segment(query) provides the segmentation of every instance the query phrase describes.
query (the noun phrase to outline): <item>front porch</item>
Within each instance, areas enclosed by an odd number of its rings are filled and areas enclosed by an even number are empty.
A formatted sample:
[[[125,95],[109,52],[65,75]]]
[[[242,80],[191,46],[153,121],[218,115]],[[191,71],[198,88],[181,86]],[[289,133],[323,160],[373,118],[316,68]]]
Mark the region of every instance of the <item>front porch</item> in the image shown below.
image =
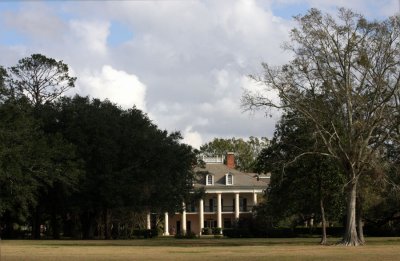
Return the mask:
[[[201,199],[196,204],[193,202],[185,206],[183,212],[172,215],[164,212],[164,235],[173,235],[181,233],[192,232],[198,235],[202,235],[203,228],[231,228],[239,218],[241,215],[251,215],[253,208],[257,203],[257,192],[248,193],[250,192],[244,193],[235,192],[231,193],[226,192],[224,193],[206,193],[205,199]],[[148,217],[148,228],[150,228],[150,214]]]

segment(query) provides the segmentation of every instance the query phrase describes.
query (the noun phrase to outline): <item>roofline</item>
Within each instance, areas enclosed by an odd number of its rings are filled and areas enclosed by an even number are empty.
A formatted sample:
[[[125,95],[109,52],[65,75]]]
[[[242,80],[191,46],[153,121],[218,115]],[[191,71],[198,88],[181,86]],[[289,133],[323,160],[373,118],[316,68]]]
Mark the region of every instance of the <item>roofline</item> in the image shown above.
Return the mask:
[[[214,189],[209,189],[205,191],[206,194],[215,193],[222,193],[220,194],[229,193],[263,193],[266,188],[262,189],[263,188],[252,188],[254,189],[248,188],[233,188],[228,190]]]

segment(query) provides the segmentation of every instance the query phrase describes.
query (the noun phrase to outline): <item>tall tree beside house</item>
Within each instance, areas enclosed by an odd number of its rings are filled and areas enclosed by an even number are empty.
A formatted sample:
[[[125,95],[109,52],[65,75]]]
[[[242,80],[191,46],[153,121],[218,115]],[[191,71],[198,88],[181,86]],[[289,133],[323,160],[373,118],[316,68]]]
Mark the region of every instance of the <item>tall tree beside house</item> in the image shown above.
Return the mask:
[[[30,100],[33,105],[43,104],[47,102],[51,102],[58,98],[66,91],[74,86],[76,78],[69,75],[69,69],[67,64],[63,63],[63,61],[58,61],[52,58],[49,58],[41,54],[32,54],[31,56],[19,60],[17,65],[9,68],[8,71],[8,79],[11,90],[16,94],[23,94]]]
[[[268,146],[269,142],[267,138],[263,137],[259,138],[251,136],[247,141],[241,138],[215,138],[211,141],[205,144],[200,147],[200,153],[209,156],[224,156],[228,152],[235,152],[235,161],[237,168],[243,171],[248,172],[252,172],[254,168],[254,163],[256,158],[261,151],[264,147]]]
[[[258,157],[256,163],[256,168],[258,172],[272,172],[270,187],[266,200],[259,208],[259,213],[269,220],[276,222],[283,220],[294,219],[292,224],[297,224],[297,221],[304,222],[313,219],[322,223],[322,233],[321,244],[326,244],[327,240],[326,231],[326,226],[327,220],[336,221],[341,217],[342,211],[341,203],[343,202],[343,196],[340,192],[344,183],[340,168],[329,158],[324,157],[314,153],[306,154],[299,158],[295,157],[305,152],[317,152],[319,146],[312,139],[312,126],[305,119],[298,115],[293,113],[287,113],[281,116],[281,120],[277,123],[274,135],[269,147],[265,148]]]
[[[266,93],[245,92],[242,98],[243,105],[248,109],[285,108],[296,111],[313,124],[315,139],[321,140],[327,156],[335,160],[342,168],[346,176],[347,208],[347,216],[345,232],[341,244],[348,246],[356,246],[362,244],[356,229],[356,203],[358,182],[361,176],[366,175],[377,161],[373,159],[379,155],[393,129],[398,127],[396,99],[400,89],[400,30],[398,17],[393,17],[381,22],[369,22],[361,15],[342,8],[336,18],[315,9],[310,9],[306,15],[295,17],[298,26],[291,31],[291,41],[285,45],[285,49],[293,54],[294,59],[284,66],[276,67],[263,63],[264,73],[262,77],[253,77],[253,79],[265,85]],[[267,93],[272,90],[279,94],[280,104],[270,99]]]

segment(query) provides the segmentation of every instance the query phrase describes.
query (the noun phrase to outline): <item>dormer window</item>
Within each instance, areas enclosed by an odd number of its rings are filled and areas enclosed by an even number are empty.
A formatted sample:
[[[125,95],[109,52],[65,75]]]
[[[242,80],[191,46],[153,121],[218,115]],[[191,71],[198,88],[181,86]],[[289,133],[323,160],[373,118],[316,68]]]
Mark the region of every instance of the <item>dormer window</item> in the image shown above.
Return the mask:
[[[206,176],[206,185],[213,185],[214,183],[214,176],[209,174]]]
[[[226,174],[225,177],[226,185],[233,185],[233,175],[230,173]]]

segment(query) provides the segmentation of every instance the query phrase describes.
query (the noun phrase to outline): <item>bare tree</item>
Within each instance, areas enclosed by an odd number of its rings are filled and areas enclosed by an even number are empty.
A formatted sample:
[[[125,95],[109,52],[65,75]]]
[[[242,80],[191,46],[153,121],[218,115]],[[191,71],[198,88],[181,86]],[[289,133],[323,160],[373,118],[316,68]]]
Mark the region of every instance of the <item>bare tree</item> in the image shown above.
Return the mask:
[[[52,101],[57,98],[63,93],[74,86],[76,79],[75,77],[70,77],[68,66],[61,61],[57,61],[40,54],[34,54],[29,57],[21,59],[16,66],[9,68],[9,78],[8,80],[13,93],[22,93],[27,96],[30,101],[35,105],[41,104]]]
[[[346,176],[347,208],[347,221],[344,236],[341,243],[348,246],[356,246],[362,244],[356,228],[356,202],[358,179],[373,167],[374,160],[382,151],[385,143],[389,138],[392,129],[397,127],[398,113],[395,100],[400,88],[400,46],[398,17],[393,17],[381,22],[369,22],[361,15],[342,8],[336,18],[311,8],[306,15],[294,17],[299,26],[291,31],[291,41],[284,45],[284,49],[293,53],[293,60],[284,66],[274,67],[264,63],[264,76],[251,76],[255,80],[263,84],[264,91],[248,91],[243,94],[242,105],[247,109],[263,109],[278,108],[296,111],[312,122],[316,130],[313,136],[323,143],[321,154],[332,157],[341,165]],[[280,99],[278,103],[267,96],[270,91],[278,92]]]

